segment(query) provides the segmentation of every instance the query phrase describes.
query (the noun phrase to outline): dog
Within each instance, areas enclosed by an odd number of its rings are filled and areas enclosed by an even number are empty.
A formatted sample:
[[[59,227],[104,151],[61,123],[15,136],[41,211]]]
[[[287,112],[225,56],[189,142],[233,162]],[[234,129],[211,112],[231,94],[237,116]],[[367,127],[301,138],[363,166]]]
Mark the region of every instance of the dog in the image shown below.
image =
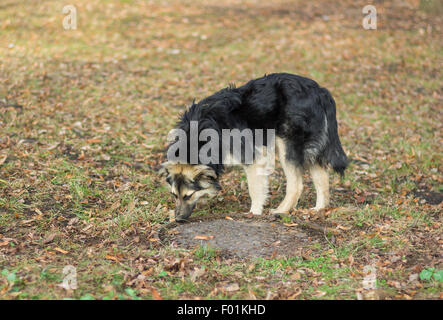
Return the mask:
[[[205,196],[214,197],[220,189],[219,179],[225,168],[236,160],[245,170],[251,202],[250,212],[255,215],[261,215],[268,195],[268,180],[269,172],[264,168],[270,163],[264,156],[265,151],[269,151],[271,146],[278,151],[278,157],[286,177],[286,194],[281,204],[271,213],[286,213],[297,205],[303,189],[303,174],[306,169],[311,173],[317,196],[315,210],[326,208],[329,203],[329,185],[328,166],[342,176],[348,164],[347,157],[342,147],[338,134],[335,101],[328,90],[319,86],[314,80],[293,74],[283,73],[275,73],[253,80],[239,87],[232,85],[190,106],[182,115],[175,128],[185,133],[180,144],[186,152],[181,161],[168,159],[161,167],[160,174],[165,178],[176,201],[175,218],[178,222],[187,221],[197,203]],[[239,137],[240,155],[234,154],[232,146],[226,146],[226,142],[221,139],[226,129],[235,130],[266,130],[274,132],[275,140],[262,138],[262,148],[253,146],[244,136]],[[194,158],[205,149],[202,138],[192,142],[193,122],[199,125],[193,130],[199,134],[212,132],[211,141],[218,143],[207,152],[213,161],[206,162]],[[168,149],[168,156],[177,156],[177,144],[180,139],[176,137],[171,140]],[[252,162],[246,163],[244,154],[247,150],[252,151]]]

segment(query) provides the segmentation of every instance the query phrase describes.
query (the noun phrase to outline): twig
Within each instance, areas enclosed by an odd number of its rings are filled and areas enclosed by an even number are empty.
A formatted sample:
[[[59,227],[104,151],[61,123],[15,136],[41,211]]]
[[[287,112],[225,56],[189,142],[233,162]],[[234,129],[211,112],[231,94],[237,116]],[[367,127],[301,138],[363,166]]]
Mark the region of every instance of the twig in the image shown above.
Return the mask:
[[[286,217],[290,218],[292,222],[299,224],[300,226],[309,228],[317,231],[321,231],[323,233],[331,233],[336,234],[340,233],[336,230],[326,227],[324,227],[318,224],[312,222],[300,220],[291,215],[287,214],[277,214],[273,217],[279,218]]]

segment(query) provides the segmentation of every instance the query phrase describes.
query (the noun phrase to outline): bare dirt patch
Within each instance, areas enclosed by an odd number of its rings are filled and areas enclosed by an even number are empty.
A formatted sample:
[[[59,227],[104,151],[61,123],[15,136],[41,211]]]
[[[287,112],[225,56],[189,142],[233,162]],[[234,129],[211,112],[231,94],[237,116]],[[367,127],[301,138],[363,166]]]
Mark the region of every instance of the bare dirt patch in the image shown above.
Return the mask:
[[[413,192],[414,197],[418,198],[425,201],[425,203],[432,205],[439,205],[443,200],[443,192],[439,192],[425,191],[418,190],[418,191]]]
[[[160,233],[160,238],[164,241],[169,241],[171,245],[190,249],[202,245],[208,245],[215,249],[220,251],[225,255],[244,259],[258,257],[267,258],[279,256],[291,257],[290,256],[300,255],[303,249],[316,243],[322,243],[321,236],[315,232],[310,231],[297,226],[288,227],[280,222],[267,221],[266,219],[242,220],[232,220],[220,219],[203,220],[197,221],[176,226]]]

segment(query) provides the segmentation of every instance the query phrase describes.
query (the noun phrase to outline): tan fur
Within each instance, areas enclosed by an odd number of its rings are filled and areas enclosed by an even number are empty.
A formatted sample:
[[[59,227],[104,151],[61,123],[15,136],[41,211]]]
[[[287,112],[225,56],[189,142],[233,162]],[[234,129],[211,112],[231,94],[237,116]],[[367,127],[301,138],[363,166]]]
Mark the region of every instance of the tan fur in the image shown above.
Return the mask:
[[[283,168],[287,180],[285,197],[281,204],[276,209],[272,210],[272,213],[286,213],[294,207],[296,206],[303,190],[303,170],[289,162],[286,159],[285,145],[283,140],[277,137],[276,142],[279,156],[279,160]],[[329,205],[329,177],[326,169],[318,165],[314,165],[310,169],[311,174],[316,191],[317,196],[316,205],[314,210],[321,210]]]
[[[208,166],[204,165],[181,164],[179,163],[171,163],[167,162],[164,166],[169,172],[170,175],[176,175],[181,174],[190,180],[192,180],[199,174],[204,172],[214,177],[215,179],[216,175],[215,174]]]
[[[247,177],[249,193],[251,198],[251,207],[250,211],[255,215],[261,215],[264,206],[268,196],[268,175],[265,173],[266,171],[265,165],[260,163],[257,163],[244,167]]]
[[[171,191],[177,198],[177,206],[180,206],[184,204],[194,203],[198,201],[201,197],[205,196],[214,197],[218,191],[212,188],[212,184],[208,181],[208,178],[217,178],[215,172],[209,167],[205,165],[198,165],[184,164],[167,162],[162,165],[160,172],[163,176],[170,176],[172,183],[170,186]],[[203,189],[197,191],[191,188],[189,188],[187,184],[182,184],[179,191],[175,182],[175,181],[178,176],[183,177],[188,182],[192,182],[197,179]],[[186,200],[184,198],[190,195],[190,198]]]
[[[310,171],[316,191],[317,196],[315,210],[319,210],[325,208],[329,205],[329,177],[326,169],[316,165],[312,167],[311,166]]]
[[[276,141],[279,157],[280,162],[284,171],[287,180],[286,187],[286,194],[284,199],[280,205],[276,209],[272,210],[272,213],[286,213],[294,207],[296,206],[301,195],[303,190],[303,174],[302,170],[290,162],[286,161],[286,156],[285,145],[283,140],[277,137]]]

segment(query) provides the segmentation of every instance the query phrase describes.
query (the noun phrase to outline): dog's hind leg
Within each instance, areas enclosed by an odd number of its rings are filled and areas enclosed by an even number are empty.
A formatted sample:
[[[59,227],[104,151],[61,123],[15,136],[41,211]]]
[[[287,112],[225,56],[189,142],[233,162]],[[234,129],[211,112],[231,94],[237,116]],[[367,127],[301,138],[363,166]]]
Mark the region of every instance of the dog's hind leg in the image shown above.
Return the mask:
[[[312,178],[316,191],[317,198],[316,199],[316,205],[314,210],[319,210],[325,208],[329,205],[329,178],[327,170],[323,167],[317,164],[310,168],[310,171]]]
[[[287,180],[286,187],[286,194],[284,199],[279,206],[275,209],[270,212],[274,213],[286,213],[294,207],[296,206],[301,195],[303,190],[303,169],[291,161],[287,159],[286,154],[286,146],[283,140],[277,137],[276,142],[279,156],[279,160],[282,166]]]
[[[261,215],[266,201],[268,196],[268,175],[265,167],[261,164],[252,164],[244,167],[247,177],[248,187],[251,200],[251,207],[250,211],[255,215]]]

